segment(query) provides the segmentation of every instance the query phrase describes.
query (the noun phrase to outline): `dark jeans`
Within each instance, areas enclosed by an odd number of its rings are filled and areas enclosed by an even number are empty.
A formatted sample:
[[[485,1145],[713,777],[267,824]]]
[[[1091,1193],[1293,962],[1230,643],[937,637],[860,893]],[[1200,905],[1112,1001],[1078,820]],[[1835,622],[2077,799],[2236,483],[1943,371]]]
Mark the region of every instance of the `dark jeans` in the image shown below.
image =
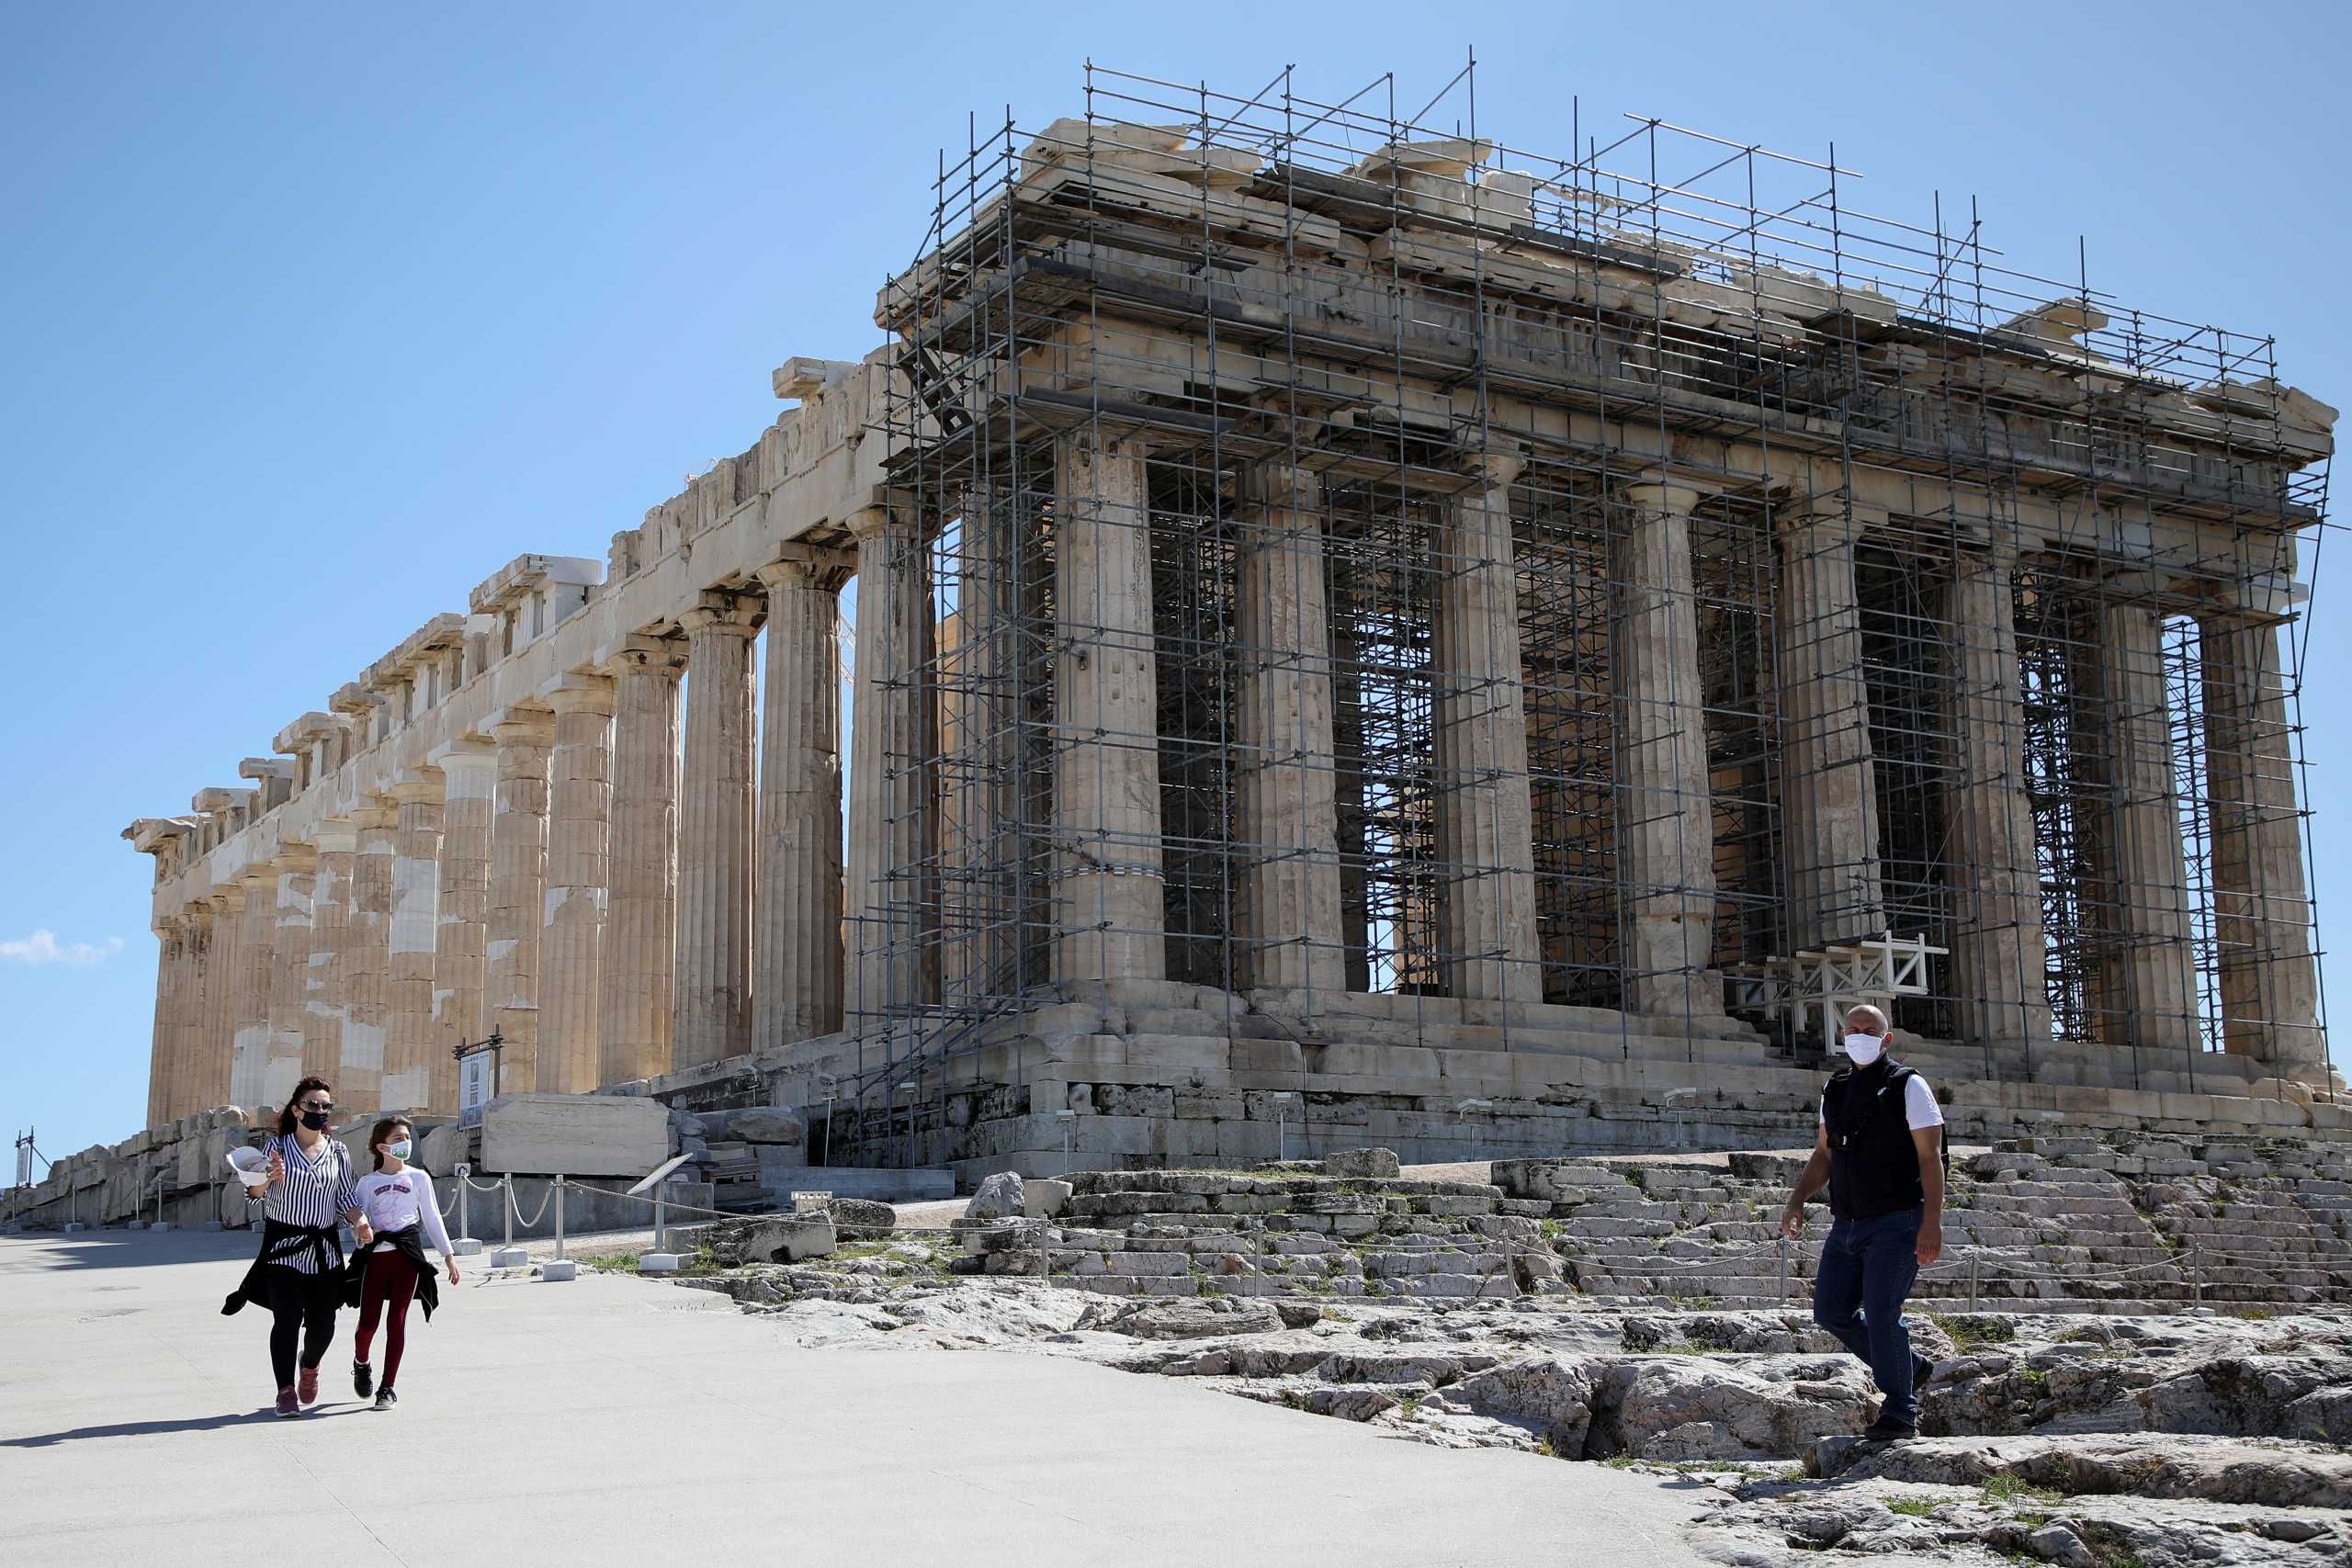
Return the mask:
[[[284,1389],[295,1385],[298,1332],[301,1339],[300,1367],[310,1370],[318,1367],[333,1339],[336,1310],[340,1303],[342,1278],[338,1270],[310,1276],[284,1265],[273,1265],[266,1270],[267,1295],[273,1321],[270,1336],[270,1351],[277,1388]]]
[[[1815,1281],[1814,1320],[1870,1366],[1883,1400],[1880,1417],[1916,1425],[1917,1413],[1911,1340],[1902,1309],[1917,1272],[1917,1246],[1924,1210],[1912,1208],[1865,1221],[1835,1220],[1824,1246]]]

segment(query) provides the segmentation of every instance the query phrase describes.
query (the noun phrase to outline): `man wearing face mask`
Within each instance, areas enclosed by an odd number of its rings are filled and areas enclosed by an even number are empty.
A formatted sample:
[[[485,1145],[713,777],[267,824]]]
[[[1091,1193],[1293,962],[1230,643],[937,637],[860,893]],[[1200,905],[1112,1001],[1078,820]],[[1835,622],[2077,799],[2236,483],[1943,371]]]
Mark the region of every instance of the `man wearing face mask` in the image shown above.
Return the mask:
[[[1814,1320],[1871,1366],[1883,1402],[1865,1438],[1895,1441],[1917,1436],[1917,1390],[1933,1365],[1913,1351],[1902,1308],[1919,1269],[1940,1258],[1944,1116],[1925,1079],[1887,1055],[1893,1033],[1882,1010],[1863,1004],[1848,1011],[1842,1048],[1850,1061],[1831,1077],[1822,1097],[1816,1145],[1782,1213],[1781,1233],[1797,1237],[1805,1224],[1805,1202],[1826,1185],[1834,1220],[1815,1273]]]

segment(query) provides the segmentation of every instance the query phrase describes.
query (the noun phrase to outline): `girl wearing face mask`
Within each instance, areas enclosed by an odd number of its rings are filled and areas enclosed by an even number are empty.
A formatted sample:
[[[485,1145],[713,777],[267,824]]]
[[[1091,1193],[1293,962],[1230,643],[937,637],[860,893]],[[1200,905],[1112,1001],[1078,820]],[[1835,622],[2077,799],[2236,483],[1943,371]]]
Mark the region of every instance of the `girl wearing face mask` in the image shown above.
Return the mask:
[[[373,1391],[375,1410],[390,1410],[397,1402],[395,1385],[404,1349],[406,1314],[413,1296],[420,1302],[428,1322],[439,1300],[434,1268],[424,1253],[424,1241],[429,1239],[441,1257],[450,1285],[458,1283],[459,1274],[427,1172],[406,1163],[413,1148],[413,1126],[403,1118],[387,1117],[375,1123],[370,1134],[375,1169],[357,1183],[357,1193],[377,1237],[372,1247],[352,1259],[345,1298],[358,1304],[361,1318],[355,1337],[354,1389],[364,1399]],[[375,1385],[368,1356],[380,1316],[387,1320],[385,1365],[380,1385]]]
[[[289,1418],[318,1400],[319,1366],[333,1338],[336,1306],[340,1303],[344,1259],[337,1225],[338,1216],[352,1224],[358,1246],[366,1247],[371,1237],[356,1195],[350,1151],[329,1132],[334,1107],[332,1087],[320,1077],[301,1078],[280,1113],[277,1135],[267,1142],[267,1181],[259,1189],[248,1188],[248,1200],[265,1205],[262,1248],[237,1292],[224,1303],[223,1314],[233,1314],[249,1302],[266,1308],[273,1315],[270,1346],[277,1416]]]

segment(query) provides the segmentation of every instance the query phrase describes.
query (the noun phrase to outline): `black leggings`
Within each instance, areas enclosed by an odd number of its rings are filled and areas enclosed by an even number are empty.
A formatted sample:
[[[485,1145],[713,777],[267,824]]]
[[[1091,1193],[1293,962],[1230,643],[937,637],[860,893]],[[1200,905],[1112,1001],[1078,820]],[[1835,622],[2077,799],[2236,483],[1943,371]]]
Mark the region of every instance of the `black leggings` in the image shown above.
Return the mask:
[[[268,1302],[273,1316],[269,1348],[277,1387],[281,1389],[294,1386],[298,1329],[301,1338],[300,1367],[317,1369],[333,1340],[336,1310],[340,1302],[342,1280],[339,1270],[309,1276],[284,1265],[272,1265],[266,1269]]]

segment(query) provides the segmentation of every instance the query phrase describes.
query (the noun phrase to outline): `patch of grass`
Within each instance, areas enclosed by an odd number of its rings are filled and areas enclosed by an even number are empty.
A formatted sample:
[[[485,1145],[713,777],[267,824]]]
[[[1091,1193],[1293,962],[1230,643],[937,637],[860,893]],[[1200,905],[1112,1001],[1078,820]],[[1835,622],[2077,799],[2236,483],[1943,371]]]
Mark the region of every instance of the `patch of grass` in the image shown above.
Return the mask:
[[[2017,1331],[2012,1324],[1984,1317],[1930,1315],[1930,1320],[1951,1338],[1956,1353],[1964,1355],[1989,1345],[2006,1344],[2014,1341]]]
[[[1887,1505],[1892,1512],[1908,1517],[1931,1517],[1941,1505],[1935,1500],[1923,1498],[1897,1498],[1889,1501]]]
[[[1987,1478],[1982,1484],[1981,1490],[1986,1501],[2014,1507],[2027,1502],[2052,1503],[2064,1501],[2064,1494],[2034,1486],[2014,1472],[2003,1472]]]
[[[1630,1455],[1619,1454],[1601,1461],[1605,1467],[1619,1470],[1629,1470],[1634,1468],[1640,1462]]]
[[[2028,1367],[2021,1369],[2018,1373],[2020,1380],[2032,1388],[2040,1389],[2047,1383],[2049,1374],[2046,1370]]]
[[[2272,1309],[2259,1306],[2240,1306],[2227,1309],[2229,1315],[2244,1320],[2260,1322],[2272,1320],[2276,1314]]]
[[[2145,1562],[2131,1546],[2128,1539],[2113,1527],[2100,1521],[2077,1521],[2075,1528],[2093,1554],[2100,1568],[2145,1568]]]
[[[1409,1421],[1416,1417],[1423,1401],[1423,1395],[1415,1394],[1406,1396],[1400,1403],[1400,1411],[1403,1418]]]

